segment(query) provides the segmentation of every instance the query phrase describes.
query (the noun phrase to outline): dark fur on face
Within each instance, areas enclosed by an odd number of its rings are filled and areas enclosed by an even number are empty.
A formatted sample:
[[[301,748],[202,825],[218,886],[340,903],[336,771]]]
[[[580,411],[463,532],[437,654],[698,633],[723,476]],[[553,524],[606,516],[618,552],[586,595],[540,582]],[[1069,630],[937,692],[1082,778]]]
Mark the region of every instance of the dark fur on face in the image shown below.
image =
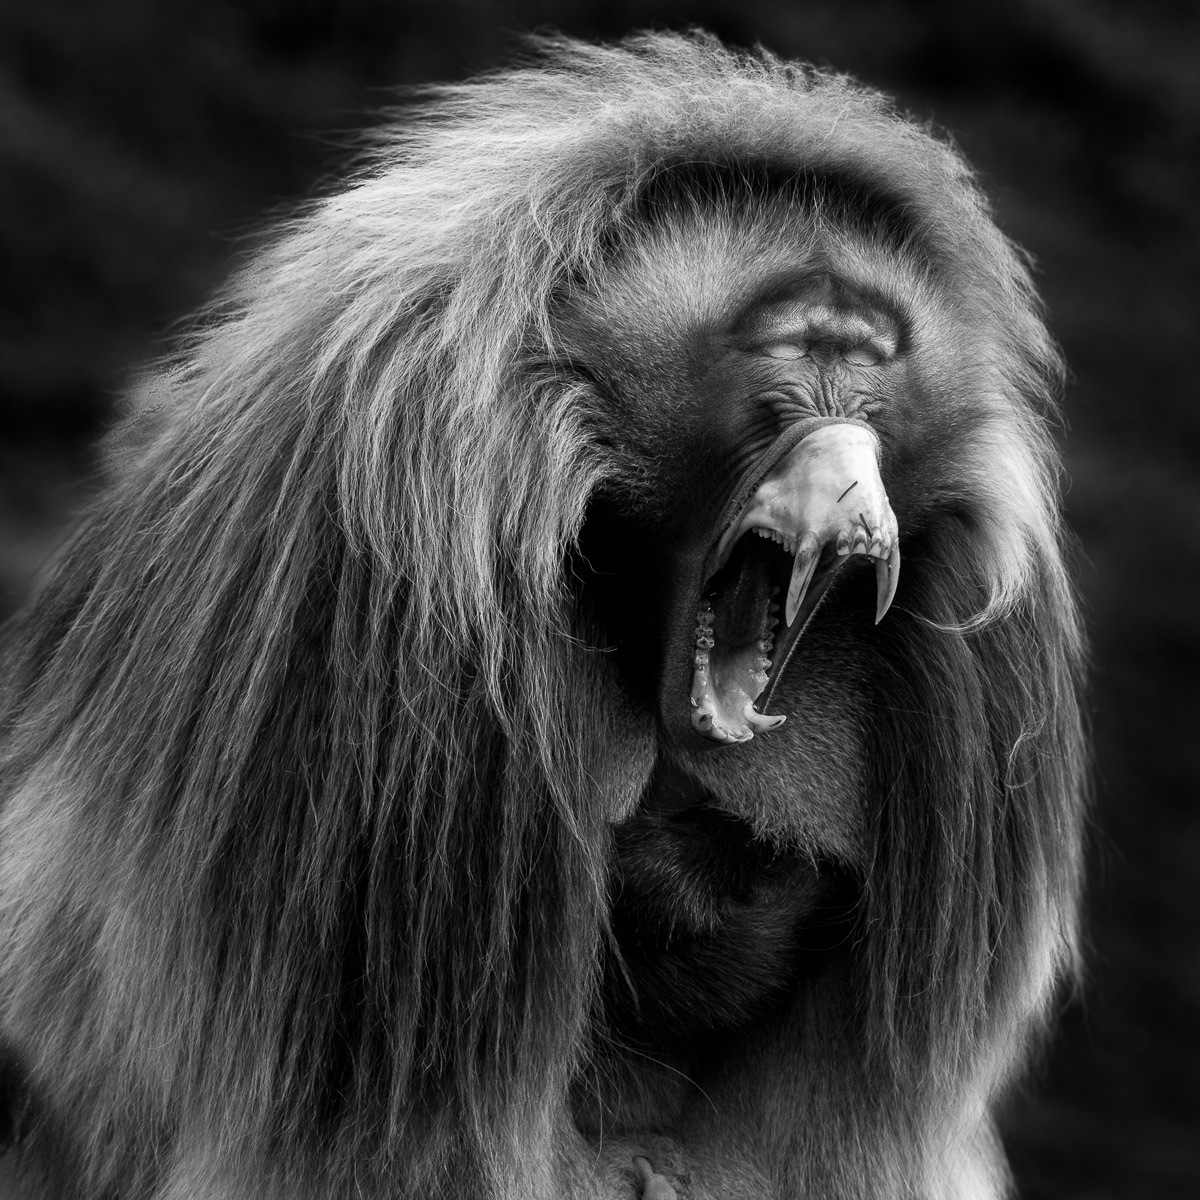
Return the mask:
[[[649,36],[609,49],[549,41],[535,65],[439,90],[392,131],[351,185],[288,225],[248,263],[175,359],[147,378],[113,447],[114,480],[62,554],[54,580],[6,632],[0,733],[0,1025],[5,1095],[31,1194],[119,1198],[518,1197],[761,1197],[999,1196],[1007,1178],[989,1115],[1074,965],[1080,807],[1079,634],[1060,549],[1055,455],[1046,431],[1060,368],[1020,257],[997,230],[958,155],[847,79],[725,49],[706,37]]]

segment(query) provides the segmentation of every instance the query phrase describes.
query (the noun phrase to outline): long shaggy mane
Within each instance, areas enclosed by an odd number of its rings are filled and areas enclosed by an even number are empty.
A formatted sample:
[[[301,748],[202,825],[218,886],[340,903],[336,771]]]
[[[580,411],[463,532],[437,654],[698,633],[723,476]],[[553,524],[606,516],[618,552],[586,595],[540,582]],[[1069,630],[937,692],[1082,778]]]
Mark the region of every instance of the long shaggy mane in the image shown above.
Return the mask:
[[[566,1097],[587,1049],[607,919],[611,828],[634,810],[656,762],[656,720],[627,699],[582,595],[576,547],[593,496],[647,486],[642,466],[625,456],[609,399],[561,353],[555,316],[572,296],[601,288],[614,247],[635,244],[646,191],[680,168],[788,172],[880,195],[904,219],[907,270],[943,306],[972,314],[972,416],[955,427],[936,520],[915,532],[899,612],[883,624],[869,686],[878,727],[846,1022],[862,1031],[882,1092],[984,1104],[1008,1078],[1074,958],[1081,750],[1077,708],[1079,637],[1060,548],[1055,454],[1045,431],[1061,372],[1021,257],[1001,234],[955,150],[846,78],[726,49],[707,37],[654,35],[603,48],[547,39],[529,66],[423,92],[397,119],[345,189],[312,205],[255,253],[172,359],[144,380],[112,442],[113,482],[62,552],[52,581],[8,629],[0,678],[0,1028],[36,1101],[20,1120],[27,1144],[52,1146],[88,1196],[240,1196],[238,1179],[266,1180],[282,1195],[549,1196],[572,1138]],[[952,1143],[955,1133],[924,1128],[908,1136]]]

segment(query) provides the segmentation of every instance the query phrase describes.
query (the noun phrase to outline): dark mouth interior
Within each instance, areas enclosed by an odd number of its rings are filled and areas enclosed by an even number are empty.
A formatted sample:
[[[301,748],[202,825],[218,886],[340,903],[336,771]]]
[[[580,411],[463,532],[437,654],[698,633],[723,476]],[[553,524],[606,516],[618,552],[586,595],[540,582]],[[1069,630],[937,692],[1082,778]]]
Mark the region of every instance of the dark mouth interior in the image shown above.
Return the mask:
[[[790,581],[794,559],[779,543],[750,530],[738,540],[726,564],[708,580],[703,589],[697,628],[697,655],[705,654],[719,694],[732,694],[738,689],[753,700],[756,710],[763,714],[804,630],[842,566],[850,561],[830,544],[823,553],[803,603],[791,626],[784,626],[783,602]]]
[[[728,563],[707,582],[703,592],[711,614],[713,670],[726,686],[734,675],[749,697],[761,696],[771,687],[794,640],[782,628],[781,602],[791,573],[791,558],[777,543],[748,532],[735,546]]]
[[[768,612],[788,578],[790,559],[775,543],[747,534],[738,541],[728,563],[708,581],[704,594],[710,599],[716,619],[713,623],[714,635],[719,645],[733,649],[741,648],[757,642],[767,633],[767,618],[776,614]]]

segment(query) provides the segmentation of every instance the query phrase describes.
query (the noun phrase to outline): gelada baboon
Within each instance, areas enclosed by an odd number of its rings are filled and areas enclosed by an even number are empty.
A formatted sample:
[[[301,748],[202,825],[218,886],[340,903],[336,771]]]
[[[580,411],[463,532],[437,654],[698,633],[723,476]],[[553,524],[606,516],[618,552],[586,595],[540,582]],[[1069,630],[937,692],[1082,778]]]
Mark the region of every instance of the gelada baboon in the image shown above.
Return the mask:
[[[532,65],[423,94],[342,190],[314,204],[251,258],[172,360],[143,381],[114,440],[112,480],[7,638],[0,850],[0,1022],[16,1161],[32,1195],[169,1200],[382,1198],[735,1200],[996,1197],[1007,1176],[991,1115],[1074,962],[1081,750],[1077,621],[1061,552],[1055,453],[1046,430],[1061,371],[1020,256],[1000,233],[956,151],[850,80],[693,36],[643,36],[613,47],[544,42]]]

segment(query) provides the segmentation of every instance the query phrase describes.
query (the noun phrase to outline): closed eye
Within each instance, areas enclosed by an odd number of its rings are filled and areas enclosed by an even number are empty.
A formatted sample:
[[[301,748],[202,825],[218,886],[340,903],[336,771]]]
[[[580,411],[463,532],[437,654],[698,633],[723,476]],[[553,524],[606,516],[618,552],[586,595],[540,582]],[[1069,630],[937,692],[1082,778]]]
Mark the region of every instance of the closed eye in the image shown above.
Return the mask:
[[[807,345],[793,343],[774,343],[763,348],[763,352],[769,357],[776,359],[789,360],[799,359],[806,356],[808,352]]]

